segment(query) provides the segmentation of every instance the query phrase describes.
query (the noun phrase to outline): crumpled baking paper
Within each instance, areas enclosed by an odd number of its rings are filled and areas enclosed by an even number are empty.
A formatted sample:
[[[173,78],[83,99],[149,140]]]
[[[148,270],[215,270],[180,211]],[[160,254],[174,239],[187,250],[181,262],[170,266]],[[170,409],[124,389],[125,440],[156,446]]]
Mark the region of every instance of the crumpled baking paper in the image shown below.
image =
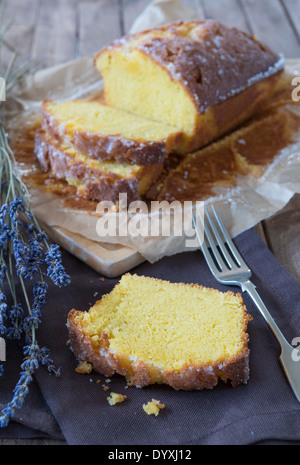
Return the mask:
[[[300,133],[299,141],[283,150],[281,154],[259,179],[249,176],[242,176],[238,178],[236,186],[205,202],[214,203],[230,233],[233,237],[271,216],[283,208],[295,193],[300,193]],[[179,226],[184,230],[180,235],[176,227],[171,234],[162,234],[152,237],[143,234],[143,220],[141,216],[140,235],[130,229],[128,235],[121,235],[119,230],[115,236],[104,235],[99,216],[82,211],[66,208],[62,198],[53,194],[40,191],[29,187],[31,206],[38,220],[50,227],[60,226],[67,230],[81,235],[93,241],[127,246],[137,251],[149,261],[154,262],[164,256],[198,248],[199,244],[192,228],[190,207],[186,210],[185,224]],[[61,100],[90,97],[100,92],[102,88],[101,78],[93,65],[93,57],[89,56],[84,58],[39,71],[20,84],[7,102],[8,129],[12,137],[15,129],[25,126],[39,114],[42,101],[46,98]],[[135,32],[175,20],[194,18],[194,14],[178,0],[154,0],[137,19],[130,30]],[[291,76],[300,76],[300,59],[287,62],[286,72]]]

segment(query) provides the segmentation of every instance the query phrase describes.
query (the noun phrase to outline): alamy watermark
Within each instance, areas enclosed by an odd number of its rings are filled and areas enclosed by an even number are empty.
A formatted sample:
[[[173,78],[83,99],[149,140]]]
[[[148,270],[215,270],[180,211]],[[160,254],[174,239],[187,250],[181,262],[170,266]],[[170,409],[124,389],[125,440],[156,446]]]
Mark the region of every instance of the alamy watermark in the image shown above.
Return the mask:
[[[175,201],[171,202],[165,201],[152,201],[148,203],[140,200],[127,203],[127,194],[122,192],[119,196],[118,208],[113,202],[107,201],[102,201],[98,203],[96,211],[99,217],[96,227],[97,233],[100,237],[137,237],[144,238],[167,237],[184,237],[186,247],[193,248],[199,246],[199,237],[196,237],[192,216],[192,209],[194,210],[200,242],[203,235],[203,224],[204,202],[197,202],[187,201],[183,202]]]
[[[1,337],[0,338],[0,362],[5,361],[6,361],[6,344],[5,340]]]
[[[295,337],[292,342],[292,346],[296,348],[292,350],[292,357],[293,361],[298,362],[300,361],[300,337]]]
[[[295,87],[292,92],[292,100],[295,102],[299,102],[300,100],[300,76],[297,76],[292,79],[292,86],[296,86]]]
[[[0,101],[5,101],[6,99],[6,86],[5,79],[2,77],[0,77]]]
[[[6,361],[6,344],[5,340],[1,337],[0,338],[0,362],[5,361]],[[5,101],[6,99],[6,86],[5,79],[2,77],[0,77],[0,101]]]

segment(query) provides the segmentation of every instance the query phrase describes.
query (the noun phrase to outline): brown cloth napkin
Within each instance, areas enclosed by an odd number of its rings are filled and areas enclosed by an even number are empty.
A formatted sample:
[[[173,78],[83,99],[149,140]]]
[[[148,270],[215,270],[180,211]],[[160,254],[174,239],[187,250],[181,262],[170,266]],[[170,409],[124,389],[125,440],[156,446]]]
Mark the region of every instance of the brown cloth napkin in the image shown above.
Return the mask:
[[[29,393],[26,397],[22,409],[16,411],[16,421],[11,421],[8,426],[4,428],[0,428],[0,438],[11,439],[26,439],[35,438],[65,440],[56,421],[46,403],[40,390],[38,383],[34,379],[30,385]],[[2,362],[5,369],[3,376],[0,377],[0,412],[11,400],[13,395],[12,391],[18,380],[23,356],[21,348],[14,342],[6,340],[6,362]]]
[[[108,383],[103,375],[92,373],[84,376],[75,372],[76,360],[67,345],[68,335],[66,324],[67,315],[70,309],[86,310],[105,293],[110,292],[118,280],[105,278],[103,282],[97,273],[70,255],[64,252],[64,263],[72,278],[72,284],[62,292],[50,287],[38,339],[52,351],[52,357],[57,365],[62,366],[62,378],[51,376],[41,368],[36,375],[37,382],[43,396],[68,445],[200,445],[229,444],[244,445],[266,440],[296,441],[300,439],[300,407],[284,375],[279,360],[279,346],[254,304],[245,296],[245,303],[254,320],[249,323],[250,349],[250,379],[247,385],[241,385],[234,389],[229,385],[222,383],[212,390],[188,392],[178,391],[163,385],[154,385],[140,389],[133,387],[126,388],[125,378],[115,374]],[[253,272],[253,280],[264,301],[289,342],[300,335],[300,287],[282,267],[263,243],[253,229],[238,236],[236,243]],[[167,257],[154,264],[144,263],[131,272],[178,282],[197,283],[225,291],[229,289],[240,292],[239,288],[227,288],[217,283],[211,275],[200,251]],[[158,399],[166,406],[157,417],[145,415],[142,406],[153,398]],[[110,406],[106,399],[111,391],[127,395],[127,399],[121,404]],[[52,421],[49,433],[60,437]],[[25,410],[20,413],[26,423]],[[104,384],[110,388],[106,392],[103,388]],[[41,425],[35,424],[37,431]]]

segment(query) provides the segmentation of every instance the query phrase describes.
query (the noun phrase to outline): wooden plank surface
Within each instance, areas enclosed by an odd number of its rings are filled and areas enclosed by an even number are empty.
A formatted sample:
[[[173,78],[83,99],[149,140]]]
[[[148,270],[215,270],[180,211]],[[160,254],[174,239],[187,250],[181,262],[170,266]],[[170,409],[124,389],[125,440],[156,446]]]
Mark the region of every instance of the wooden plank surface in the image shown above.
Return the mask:
[[[128,33],[134,21],[145,9],[149,4],[149,0],[121,0],[122,7],[121,11],[122,16],[121,21],[123,28],[124,34]]]
[[[40,0],[33,36],[32,43],[31,57],[39,59],[39,68],[47,67],[62,63],[69,60],[75,59],[76,53],[76,8],[74,8],[74,0],[51,0],[50,2],[46,0]]]
[[[2,0],[0,4],[3,9],[3,24],[5,25],[11,22],[11,25],[8,30],[5,38],[18,52],[20,54],[16,61],[15,66],[17,66],[31,59],[32,55],[32,43],[39,13],[39,0],[27,0],[19,1],[17,5],[18,10],[16,14],[16,2],[9,0]],[[2,58],[4,66],[10,61],[11,56],[11,52],[4,47],[1,47]]]
[[[120,37],[123,33],[121,26],[121,17],[120,2],[117,0],[110,0],[86,1],[80,0],[78,6],[78,37],[77,52],[79,57],[95,53],[101,49],[104,45],[113,40]]]
[[[282,5],[288,18],[292,28],[293,28],[298,38],[299,41],[300,39],[300,3],[299,1],[291,0],[280,0],[282,1]]]
[[[7,36],[11,44],[22,53],[17,62],[24,62],[31,58],[38,57],[41,67],[50,66],[95,52],[109,41],[120,36],[128,31],[137,15],[150,3],[146,0],[0,0],[0,4],[5,6],[5,19],[13,19],[13,23]],[[283,51],[288,58],[300,57],[300,0],[183,0],[185,4],[195,11],[199,19],[212,18],[254,34],[276,51]],[[257,230],[286,269],[300,282],[300,256],[297,252],[300,248],[300,196],[296,195],[283,211],[258,225]],[[63,441],[37,440],[0,440],[0,445],[13,444],[64,444]],[[2,53],[5,62],[9,60],[9,52]]]
[[[261,1],[253,0],[240,0],[248,19],[248,22],[251,26],[253,32],[257,37],[260,40],[275,51],[284,53],[287,58],[296,58],[300,56],[300,45],[299,38],[291,25],[289,18],[286,14],[286,12],[279,0],[265,0]]]
[[[248,23],[247,18],[244,14],[243,10],[238,0],[203,0],[203,4],[206,18],[210,18],[221,22],[231,27],[236,27],[246,32],[251,33],[251,30]]]

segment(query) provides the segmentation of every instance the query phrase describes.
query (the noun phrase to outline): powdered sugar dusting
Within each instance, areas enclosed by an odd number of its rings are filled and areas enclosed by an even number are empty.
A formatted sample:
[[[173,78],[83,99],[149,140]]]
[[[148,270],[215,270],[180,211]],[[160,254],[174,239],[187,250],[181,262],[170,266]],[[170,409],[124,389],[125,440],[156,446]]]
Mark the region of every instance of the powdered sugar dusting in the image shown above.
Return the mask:
[[[135,44],[136,48],[149,56],[161,66],[167,70],[173,80],[181,82],[192,96],[200,112],[204,112],[210,107],[238,94],[257,83],[281,71],[285,66],[284,56],[275,54],[248,35],[234,28],[229,28],[213,21],[208,21],[199,25],[192,23],[172,28],[167,35],[162,28],[161,34],[157,34],[152,37],[146,34],[144,38],[141,34]]]

